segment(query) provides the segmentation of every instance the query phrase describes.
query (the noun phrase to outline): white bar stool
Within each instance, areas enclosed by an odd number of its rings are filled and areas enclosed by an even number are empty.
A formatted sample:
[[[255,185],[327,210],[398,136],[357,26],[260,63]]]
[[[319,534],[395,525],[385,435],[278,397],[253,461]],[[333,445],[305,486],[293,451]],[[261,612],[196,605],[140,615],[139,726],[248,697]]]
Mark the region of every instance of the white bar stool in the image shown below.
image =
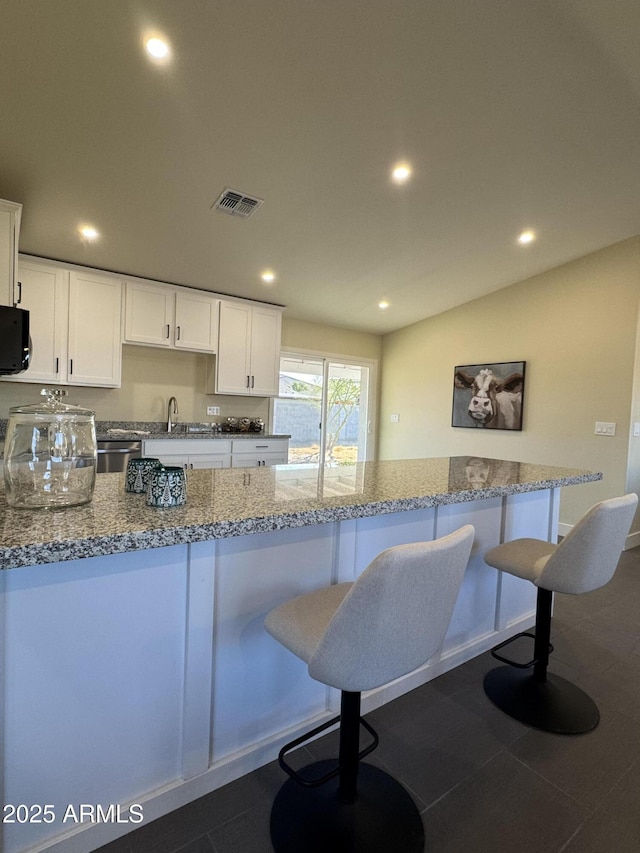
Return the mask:
[[[271,839],[276,853],[324,853],[335,850],[344,853],[388,853],[393,850],[416,853],[424,849],[424,831],[420,814],[410,795],[399,782],[379,768],[359,762],[377,746],[377,734],[360,716],[361,692],[381,686],[423,665],[442,646],[473,544],[474,528],[470,525],[434,541],[396,546],[380,553],[354,583],[341,583],[288,600],[270,612],[265,621],[266,631],[307,664],[310,677],[341,690],[341,715],[282,748],[278,761],[290,777],[277,794],[271,813]],[[339,760],[316,762],[298,773],[283,759],[287,752],[340,721]],[[372,734],[373,742],[362,751],[358,748],[360,723]]]
[[[564,678],[547,672],[549,654],[554,650],[550,643],[552,601],[553,591],[577,595],[594,590],[606,584],[613,576],[638,503],[638,496],[632,493],[621,497],[605,500],[592,507],[557,545],[545,541],[523,538],[502,544],[488,551],[484,558],[486,563],[502,571],[530,581],[538,587],[535,634],[522,632],[493,648],[492,656],[509,665],[492,669],[484,678],[484,690],[493,703],[510,716],[532,727],[559,734],[579,734],[589,732],[597,726],[600,716],[597,706],[585,692]],[[498,652],[522,636],[534,638],[534,658],[526,663],[517,663]]]

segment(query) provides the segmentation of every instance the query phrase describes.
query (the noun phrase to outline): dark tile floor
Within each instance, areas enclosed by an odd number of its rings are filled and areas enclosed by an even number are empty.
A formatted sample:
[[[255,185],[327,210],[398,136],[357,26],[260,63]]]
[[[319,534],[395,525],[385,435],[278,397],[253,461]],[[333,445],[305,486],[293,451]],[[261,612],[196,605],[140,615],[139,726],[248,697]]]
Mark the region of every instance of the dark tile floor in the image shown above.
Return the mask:
[[[622,555],[615,577],[604,589],[577,597],[557,595],[552,633],[555,650],[550,669],[583,687],[599,703],[602,722],[594,732],[578,737],[555,736],[529,729],[499,712],[485,697],[481,680],[494,663],[487,653],[368,715],[380,735],[380,746],[369,760],[387,769],[410,789],[421,811],[426,835],[425,851],[447,853],[640,853],[640,547]],[[272,850],[269,838],[270,805],[285,776],[274,762],[100,849],[100,853],[264,853]],[[336,745],[334,733],[308,746],[305,759],[325,757]]]

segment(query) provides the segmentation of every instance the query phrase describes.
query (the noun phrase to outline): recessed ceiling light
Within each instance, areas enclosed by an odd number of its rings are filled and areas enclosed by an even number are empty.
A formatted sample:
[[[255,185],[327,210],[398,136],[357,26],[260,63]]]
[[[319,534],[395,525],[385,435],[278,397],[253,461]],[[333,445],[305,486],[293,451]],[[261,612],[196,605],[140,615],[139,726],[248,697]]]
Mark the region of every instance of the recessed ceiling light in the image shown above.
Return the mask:
[[[92,241],[97,239],[100,233],[93,226],[87,225],[83,225],[85,226],[80,226],[79,230],[82,237],[86,240]]]
[[[378,304],[378,308],[382,310],[386,310],[389,307],[390,303],[386,300],[381,300]]]
[[[524,231],[518,236],[517,240],[520,245],[527,245],[535,241],[536,235],[533,230],[528,229]]]
[[[164,61],[169,59],[170,55],[170,48],[168,42],[157,36],[146,37],[144,43],[145,49],[148,55],[153,59],[157,61]]]
[[[266,270],[261,273],[262,280],[269,285],[275,281],[275,273],[271,270]]]
[[[402,162],[395,165],[392,171],[392,178],[395,183],[401,184],[406,182],[411,175],[412,171],[411,167],[407,162]]]

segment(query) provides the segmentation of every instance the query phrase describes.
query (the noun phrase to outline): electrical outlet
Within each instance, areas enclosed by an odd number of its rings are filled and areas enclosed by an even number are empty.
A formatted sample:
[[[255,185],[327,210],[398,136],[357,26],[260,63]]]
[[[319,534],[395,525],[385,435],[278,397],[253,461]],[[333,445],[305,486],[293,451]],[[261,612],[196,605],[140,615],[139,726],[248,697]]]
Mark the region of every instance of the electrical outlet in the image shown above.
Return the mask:
[[[207,415],[210,416],[220,415],[220,407],[216,406],[207,406]]]
[[[391,414],[390,419],[392,423],[399,423],[400,415],[398,414]]]

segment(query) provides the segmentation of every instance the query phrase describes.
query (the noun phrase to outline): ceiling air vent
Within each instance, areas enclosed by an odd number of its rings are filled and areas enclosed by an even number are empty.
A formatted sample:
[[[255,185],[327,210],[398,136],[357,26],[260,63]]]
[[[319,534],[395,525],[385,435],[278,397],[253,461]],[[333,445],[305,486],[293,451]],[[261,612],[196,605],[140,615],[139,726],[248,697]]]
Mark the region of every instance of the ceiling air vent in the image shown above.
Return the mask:
[[[263,203],[262,199],[252,197],[238,191],[228,188],[226,188],[212,206],[212,209],[216,209],[227,214],[245,219],[249,218]]]

